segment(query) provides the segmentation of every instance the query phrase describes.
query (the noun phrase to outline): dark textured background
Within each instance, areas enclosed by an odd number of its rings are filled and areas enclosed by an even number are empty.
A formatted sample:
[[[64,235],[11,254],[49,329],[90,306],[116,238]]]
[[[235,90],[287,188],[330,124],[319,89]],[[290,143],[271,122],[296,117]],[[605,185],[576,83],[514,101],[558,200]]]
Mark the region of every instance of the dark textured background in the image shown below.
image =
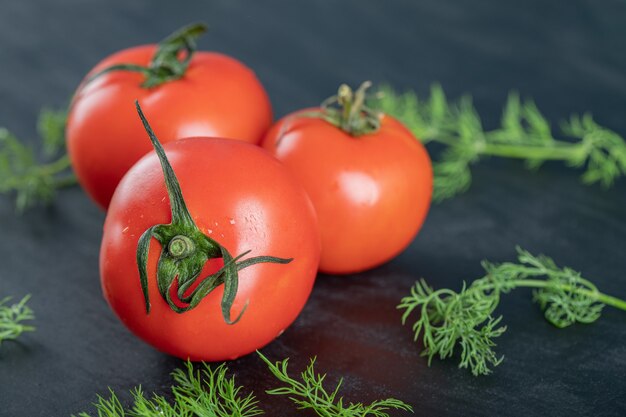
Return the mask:
[[[494,127],[509,88],[534,98],[550,120],[555,122],[573,112],[592,111],[600,123],[626,135],[626,5],[625,1],[464,0],[391,1],[200,1],[0,0],[0,123],[24,138],[35,138],[34,121],[41,105],[64,105],[84,74],[104,56],[125,47],[157,41],[176,28],[191,21],[204,20],[213,28],[199,46],[231,54],[253,67],[271,95],[276,116],[320,102],[342,82],[383,81],[426,94],[430,82],[440,81],[450,96],[471,92],[487,127]],[[349,277],[320,276],[311,299],[297,322],[262,352],[274,360],[289,356],[294,370],[303,369],[310,355],[318,355],[318,370],[328,372],[331,382],[345,375],[344,393],[348,400],[367,401],[392,395],[413,404],[417,415],[459,416],[464,415],[624,415],[626,411],[626,313],[608,309],[598,323],[557,330],[545,322],[525,289],[507,296],[499,311],[510,329],[499,339],[497,350],[507,358],[491,377],[476,378],[456,368],[455,361],[435,361],[429,369],[413,343],[410,329],[401,326],[395,306],[417,277],[426,276],[434,285],[458,288],[462,280],[481,276],[480,260],[511,261],[516,244],[551,255],[558,262],[580,270],[608,293],[626,298],[626,180],[609,191],[580,185],[577,172],[554,162],[531,174],[519,162],[487,161],[474,168],[474,183],[469,193],[433,207],[421,234],[399,258],[373,271]],[[9,199],[0,197],[0,296],[31,294],[38,330],[0,348],[0,416],[64,416],[88,409],[96,394],[113,387],[127,401],[127,390],[140,383],[146,391],[168,392],[171,371],[182,362],[154,351],[127,332],[110,311],[101,296],[98,273],[99,240],[104,216],[77,187],[60,193],[56,205],[17,216]],[[257,393],[268,416],[298,415],[286,401],[263,394],[274,383],[255,355],[229,363],[239,381]]]

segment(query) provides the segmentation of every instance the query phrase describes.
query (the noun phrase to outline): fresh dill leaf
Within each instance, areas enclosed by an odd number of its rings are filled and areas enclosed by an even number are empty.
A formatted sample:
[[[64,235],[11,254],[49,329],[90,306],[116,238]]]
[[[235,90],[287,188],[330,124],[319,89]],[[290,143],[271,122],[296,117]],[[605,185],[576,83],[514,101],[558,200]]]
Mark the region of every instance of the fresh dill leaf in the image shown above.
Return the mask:
[[[562,161],[569,166],[585,168],[582,178],[584,183],[589,184],[598,182],[609,188],[617,178],[626,175],[626,141],[618,134],[597,124],[590,115],[572,116],[569,121],[562,123],[560,134],[570,140],[555,140],[550,124],[531,100],[522,101],[516,92],[510,93],[502,114],[500,126],[494,130],[486,131],[483,127],[479,116],[468,95],[454,101],[448,100],[440,86],[436,84],[431,87],[430,96],[422,100],[413,92],[398,93],[388,86],[383,86],[378,93],[378,109],[399,119],[424,143],[437,142],[445,147],[438,160],[433,163],[434,176],[434,200],[439,201],[447,199],[467,190],[471,183],[471,165],[486,157],[514,158],[524,160],[529,168],[536,169],[545,161],[553,160]]]
[[[33,326],[23,324],[24,321],[29,321],[34,319],[34,312],[26,305],[31,296],[27,295],[22,300],[9,306],[10,296],[0,300],[0,346],[4,340],[16,340],[22,333],[36,330]]]
[[[481,263],[487,274],[469,285],[464,284],[459,292],[448,289],[433,290],[422,278],[412,287],[410,295],[402,299],[397,309],[403,309],[402,322],[404,325],[415,311],[419,316],[413,327],[415,341],[421,339],[424,349],[421,354],[428,357],[429,366],[434,356],[444,359],[452,356],[460,346],[460,368],[469,368],[474,376],[491,374],[491,368],[500,364],[503,358],[495,353],[495,339],[506,331],[506,327],[500,325],[503,316],[494,317],[493,313],[499,304],[501,295],[521,287],[534,288],[533,297],[544,313],[546,319],[559,329],[577,323],[591,323],[598,319],[604,306],[609,305],[626,311],[626,301],[599,292],[595,285],[582,277],[580,273],[567,267],[561,268],[551,259],[543,255],[536,256],[518,247],[518,262],[495,264],[485,261]]]
[[[65,150],[65,130],[67,119],[67,110],[59,110],[47,108],[43,108],[40,112],[37,122],[37,131],[42,141],[44,155],[52,157]]]
[[[70,167],[69,157],[64,153],[64,143],[66,112],[43,109],[40,114],[37,127],[42,141],[42,147],[46,162],[40,162],[34,150],[21,142],[6,129],[0,127],[0,194],[14,194],[16,207],[19,212],[39,203],[47,204],[53,200],[56,190],[76,183],[75,177],[68,171]]]
[[[253,393],[244,396],[241,392],[243,387],[236,385],[233,377],[228,378],[226,365],[222,364],[214,368],[202,362],[202,369],[195,369],[192,363],[187,361],[185,369],[176,369],[172,374],[174,381],[172,388],[173,401],[168,401],[165,397],[154,394],[148,399],[140,387],[132,389],[133,404],[126,408],[111,389],[109,398],[98,396],[94,406],[97,417],[253,417],[263,414]],[[287,395],[301,409],[310,409],[321,417],[388,417],[391,409],[412,411],[412,407],[396,399],[379,400],[367,405],[359,403],[344,404],[344,399],[338,396],[341,380],[333,392],[328,393],[323,386],[325,375],[316,374],[314,370],[315,358],[301,375],[302,382],[290,378],[287,373],[287,360],[273,364],[259,352],[260,357],[268,366],[270,370],[285,386],[267,391],[271,395]],[[92,417],[91,413],[81,412],[75,417]]]
[[[196,416],[190,410],[186,409],[176,402],[172,404],[162,396],[154,394],[151,399],[146,398],[140,386],[130,391],[134,401],[132,409],[121,416],[126,416],[133,417],[137,416],[146,417],[189,417]],[[118,404],[115,404],[116,408],[120,406],[118,400]],[[210,412],[208,409],[204,412]],[[212,416],[217,414],[209,414]],[[114,395],[112,394],[112,399]]]
[[[576,323],[592,323],[598,319],[605,304],[599,301],[599,291],[593,283],[581,277],[580,273],[567,267],[559,268],[552,259],[544,256],[536,257],[525,251],[520,250],[519,255],[520,261],[539,271],[544,271],[548,277],[546,286],[533,291],[533,299],[540,305],[545,317],[550,323],[559,328],[564,328]]]
[[[176,369],[172,374],[175,383],[172,387],[173,403],[169,402],[165,397],[153,394],[151,398],[147,398],[140,386],[132,390],[133,403],[130,408],[125,408],[111,389],[109,399],[99,396],[94,406],[98,417],[251,417],[263,414],[255,397],[251,393],[246,396],[241,395],[241,387],[236,385],[234,377],[228,378],[226,365],[222,364],[214,368],[202,362],[202,370],[196,370],[189,360],[184,369]],[[91,417],[91,413],[81,412],[76,417]]]
[[[456,346],[461,345],[461,359],[459,367],[470,368],[474,375],[489,374],[491,366],[497,366],[502,360],[492,349],[496,346],[494,339],[504,333],[506,327],[498,325],[503,317],[493,318],[492,313],[499,303],[499,294],[495,292],[481,292],[463,287],[459,293],[446,289],[434,290],[422,279],[415,284],[409,297],[403,298],[399,308],[406,309],[401,320],[405,324],[411,313],[416,310],[419,314],[419,318],[413,326],[416,342],[421,336],[424,349],[420,355],[428,357],[428,365],[436,355],[442,360],[454,355]]]
[[[411,406],[397,399],[388,399],[375,401],[370,404],[354,403],[344,404],[344,399],[338,395],[342,379],[331,393],[324,388],[325,375],[316,374],[314,369],[315,359],[311,360],[305,371],[300,374],[301,381],[291,378],[288,374],[288,359],[273,363],[259,352],[257,352],[272,373],[284,386],[270,390],[266,393],[273,395],[285,395],[302,410],[311,410],[321,417],[388,417],[391,409],[413,411]]]
[[[587,161],[587,169],[582,178],[585,183],[592,183],[599,182],[607,187],[611,186],[617,178],[626,174],[626,145],[623,138],[616,133],[597,125],[589,113],[582,116],[572,115],[569,120],[561,124],[561,128],[566,135],[576,138],[582,138],[581,151],[578,159],[574,158],[569,161],[572,166],[582,166]]]
[[[215,417],[250,417],[264,414],[258,407],[258,402],[252,393],[243,397],[241,393],[242,387],[236,385],[234,377],[228,378],[226,365],[222,364],[213,369],[205,364],[202,371],[195,370],[189,361],[185,372],[179,368],[172,374],[176,384],[172,389],[176,403],[184,410],[188,410],[192,416],[201,415],[208,410],[214,412]]]
[[[97,402],[93,404],[96,410],[98,417],[123,417],[127,416],[124,408],[120,401],[114,392],[109,388],[110,394],[110,398],[106,398],[99,395],[97,398]],[[77,415],[77,417],[91,417],[91,415],[85,412],[82,412]],[[138,401],[134,391],[132,396]],[[143,399],[143,395],[141,393],[141,399]]]

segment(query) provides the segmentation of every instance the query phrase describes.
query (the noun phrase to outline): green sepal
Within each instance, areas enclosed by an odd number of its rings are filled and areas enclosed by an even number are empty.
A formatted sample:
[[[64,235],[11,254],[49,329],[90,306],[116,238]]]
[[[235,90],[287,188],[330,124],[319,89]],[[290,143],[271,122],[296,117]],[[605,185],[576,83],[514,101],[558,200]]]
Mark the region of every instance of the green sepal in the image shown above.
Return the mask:
[[[137,265],[138,265],[140,280],[142,291],[145,301],[146,312],[150,313],[150,305],[148,285],[147,265],[150,242],[153,237],[154,230],[160,226],[152,226],[143,233],[139,239],[137,247],[136,258]]]
[[[269,256],[259,256],[257,257],[249,258],[238,263],[237,264],[237,269],[240,270],[259,263],[268,263],[287,264],[293,261],[293,258],[281,258]]]
[[[166,156],[163,148],[153,131],[139,105],[138,100],[135,103],[140,118],[158,157],[164,174],[165,182],[171,207],[172,218],[171,225],[178,225],[199,231],[186,206],[178,180]]]
[[[366,104],[366,93],[372,84],[370,81],[365,81],[354,93],[348,85],[343,84],[339,87],[337,95],[331,96],[322,102],[320,111],[313,111],[300,114],[299,117],[305,117],[318,118],[342,130],[351,136],[356,137],[376,133],[380,128],[381,113],[370,108]]]
[[[190,294],[186,296],[185,294],[194,282],[190,282],[178,287],[178,296],[181,301],[189,304],[195,307],[199,301],[217,286],[223,284],[226,277],[226,271],[230,266],[248,253],[250,252],[248,251],[234,258],[229,255],[230,261],[226,263],[217,271],[201,280],[196,289]]]
[[[224,277],[223,270],[221,269],[216,272],[203,279],[195,290],[190,294],[186,296],[183,294],[187,291],[179,288],[178,296],[181,301],[188,304],[190,309],[194,308],[203,298],[220,285],[224,284]]]
[[[107,73],[118,71],[128,71],[140,73],[146,78],[141,85],[144,88],[152,88],[158,86],[167,82],[179,79],[183,77],[197,48],[195,40],[207,31],[207,26],[203,23],[194,23],[180,29],[170,35],[159,43],[157,50],[148,66],[127,63],[115,64],[104,69],[91,76],[85,81],[84,85],[86,85],[94,80]]]
[[[140,65],[132,64],[115,64],[100,71],[92,75],[85,81],[84,86],[92,82],[96,79],[106,74],[111,72],[122,71],[127,71],[141,73],[147,78],[150,76],[150,69],[146,67]]]
[[[171,297],[170,289],[179,274],[179,269],[176,261],[167,255],[167,250],[162,251],[158,262],[157,271],[157,280],[159,292],[164,300],[165,300],[173,311],[180,313],[185,310],[177,305]]]
[[[226,265],[226,259],[231,255],[221,246],[223,256],[225,263],[224,269],[225,273],[224,284],[225,287],[221,305],[224,319],[228,324],[234,324],[238,322],[247,308],[249,301],[247,301],[235,320],[230,320],[232,307],[238,288],[238,271],[247,267],[260,263],[268,263],[289,264],[293,259],[291,258],[287,259],[268,256],[262,256],[249,258],[240,262],[230,262]],[[249,253],[249,251],[237,257],[235,261]]]
[[[233,261],[233,259],[228,251],[222,249],[222,256],[224,260],[224,290],[221,304],[221,308],[224,319],[227,324],[233,324],[240,320],[241,316],[247,307],[248,303],[247,301],[242,310],[234,321],[231,318],[231,310],[238,288],[238,279],[236,265]]]

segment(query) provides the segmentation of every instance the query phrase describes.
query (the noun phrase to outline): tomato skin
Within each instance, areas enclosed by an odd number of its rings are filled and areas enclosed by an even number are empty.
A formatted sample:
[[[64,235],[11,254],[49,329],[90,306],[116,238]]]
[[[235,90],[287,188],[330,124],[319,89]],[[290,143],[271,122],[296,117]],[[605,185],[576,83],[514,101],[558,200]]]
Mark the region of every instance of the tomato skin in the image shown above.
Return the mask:
[[[258,143],[272,123],[271,105],[265,90],[251,70],[233,58],[218,53],[195,52],[185,75],[180,79],[168,82],[149,89],[140,86],[146,77],[138,73],[127,71],[114,71],[101,75],[89,83],[81,85],[73,100],[67,123],[67,146],[73,168],[82,187],[99,206],[106,209],[117,185],[127,170],[142,156],[152,149],[135,111],[134,102],[138,98],[147,113],[153,115],[154,127],[160,134],[160,140],[164,143],[189,136],[212,136],[236,139],[252,143]],[[156,50],[156,45],[146,45],[123,50],[106,58],[90,71],[86,78],[114,64],[126,63],[148,65]]]
[[[423,145],[398,121],[388,116],[383,116],[380,130],[375,133],[354,137],[325,121],[305,115],[320,109],[308,109],[287,116],[274,125],[265,137],[262,146],[288,166],[305,187],[317,211],[322,243],[320,271],[336,274],[354,273],[375,267],[395,257],[411,243],[424,221],[431,202],[433,179],[431,161]]]
[[[200,302],[196,308],[181,314],[172,311],[157,290],[156,269],[161,247],[156,240],[152,238],[148,260],[148,276],[151,311],[146,314],[136,260],[137,242],[143,232],[151,226],[171,222],[170,206],[159,161],[154,151],[144,157],[123,178],[112,199],[106,218],[100,256],[101,283],[106,300],[123,323],[135,334],[161,351],[184,359],[214,361],[234,359],[260,348],[274,339],[293,322],[302,309],[311,292],[319,263],[320,244],[315,212],[305,191],[285,167],[259,147],[228,139],[190,138],[165,144],[164,149],[177,176],[189,211],[200,230],[223,245],[234,256],[252,250],[246,257],[265,255],[294,259],[290,264],[257,264],[239,271],[239,289],[232,308],[233,317],[237,316],[248,300],[249,304],[239,323],[232,325],[225,324],[220,307],[224,286],[219,287]],[[210,262],[200,276],[204,277],[218,268]]]

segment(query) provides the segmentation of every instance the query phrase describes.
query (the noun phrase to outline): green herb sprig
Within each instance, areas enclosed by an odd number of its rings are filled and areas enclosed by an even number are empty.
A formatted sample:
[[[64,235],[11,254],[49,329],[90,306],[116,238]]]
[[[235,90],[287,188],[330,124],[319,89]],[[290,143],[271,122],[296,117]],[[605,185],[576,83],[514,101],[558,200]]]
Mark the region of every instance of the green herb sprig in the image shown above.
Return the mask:
[[[543,255],[535,256],[518,247],[518,263],[493,264],[484,260],[482,264],[487,274],[468,285],[464,283],[459,293],[449,289],[435,290],[422,279],[415,283],[409,296],[402,299],[397,308],[404,310],[401,323],[405,324],[414,311],[420,316],[413,326],[416,341],[420,338],[424,347],[422,355],[428,357],[429,366],[434,357],[445,359],[452,356],[460,348],[460,368],[469,368],[474,376],[491,374],[491,368],[500,364],[504,358],[494,353],[495,339],[506,331],[506,326],[501,325],[502,316],[494,317],[493,313],[499,304],[501,295],[518,288],[533,288],[533,298],[539,305],[548,321],[560,329],[576,323],[592,323],[600,317],[602,309],[607,305],[626,311],[626,301],[599,292],[595,285],[570,268],[559,268],[553,260]]]
[[[325,374],[317,374],[314,369],[315,359],[311,359],[310,363],[300,375],[301,382],[288,376],[288,359],[273,363],[259,352],[262,360],[267,364],[270,371],[284,386],[270,390],[266,393],[273,395],[283,395],[288,396],[290,400],[296,404],[299,410],[308,409],[314,411],[317,416],[324,417],[389,417],[388,411],[392,409],[409,411],[413,411],[411,406],[397,399],[387,399],[375,401],[368,405],[357,403],[344,404],[343,397],[339,397],[338,393],[343,380],[340,380],[332,392],[328,392],[324,387]]]
[[[251,417],[263,414],[256,397],[250,392],[247,396],[242,394],[243,387],[235,384],[234,377],[227,377],[228,369],[224,363],[214,368],[202,362],[201,371],[195,370],[193,364],[188,361],[184,370],[179,368],[172,373],[175,384],[172,388],[173,403],[168,402],[163,396],[155,395],[148,399],[140,387],[132,389],[133,405],[126,409],[111,389],[109,398],[99,397],[94,406],[99,417]],[[337,396],[340,385],[330,394],[323,387],[324,375],[315,374],[313,359],[302,376],[302,383],[287,376],[287,359],[273,364],[263,354],[257,353],[268,366],[271,372],[287,386],[266,391],[272,395],[289,395],[299,408],[312,410],[320,417],[388,417],[386,410],[393,409],[412,411],[411,407],[398,400],[391,399],[374,402],[366,406],[360,403],[344,406],[342,398]],[[89,413],[81,412],[77,417],[92,417]]]
[[[0,346],[4,341],[17,339],[22,333],[36,330],[33,326],[24,324],[25,321],[30,321],[34,319],[34,314],[27,304],[31,296],[27,295],[21,299],[18,303],[13,304],[9,304],[11,297],[7,297],[1,300],[0,301]]]
[[[65,137],[66,111],[57,111],[44,108],[40,113],[37,126],[42,143],[42,159],[48,162],[40,162],[37,153],[30,147],[24,144],[6,129],[0,127],[0,194],[14,194],[17,212],[21,212],[36,204],[46,204],[52,201],[57,189],[76,184],[76,179],[73,174],[69,173],[70,163],[69,157],[65,152]]]
[[[130,408],[125,408],[111,389],[109,398],[99,397],[94,406],[98,417],[183,417],[201,416],[224,417],[251,417],[263,414],[254,395],[250,393],[246,395],[242,395],[242,387],[236,385],[234,377],[227,377],[227,367],[222,364],[213,369],[207,364],[202,363],[202,370],[195,370],[193,364],[188,361],[183,369],[177,369],[172,374],[175,384],[172,388],[174,402],[170,403],[165,397],[155,394],[150,398],[146,397],[140,386],[132,390],[133,404]],[[77,417],[89,417],[92,415],[82,411]]]
[[[521,100],[517,93],[510,93],[502,115],[500,126],[494,130],[488,131],[484,129],[480,117],[469,95],[454,101],[449,101],[440,85],[435,84],[431,88],[429,98],[421,99],[413,92],[399,93],[385,85],[379,91],[377,109],[399,119],[424,143],[437,142],[445,147],[438,160],[434,162],[434,201],[440,201],[450,198],[467,190],[472,182],[471,166],[485,157],[511,158],[524,160],[529,168],[536,169],[545,161],[562,161],[569,166],[586,169],[581,178],[585,184],[600,183],[606,187],[611,186],[616,179],[626,175],[626,141],[618,134],[597,124],[590,114],[574,115],[567,121],[561,123],[559,134],[571,140],[558,140],[554,138],[551,126],[532,100]]]

